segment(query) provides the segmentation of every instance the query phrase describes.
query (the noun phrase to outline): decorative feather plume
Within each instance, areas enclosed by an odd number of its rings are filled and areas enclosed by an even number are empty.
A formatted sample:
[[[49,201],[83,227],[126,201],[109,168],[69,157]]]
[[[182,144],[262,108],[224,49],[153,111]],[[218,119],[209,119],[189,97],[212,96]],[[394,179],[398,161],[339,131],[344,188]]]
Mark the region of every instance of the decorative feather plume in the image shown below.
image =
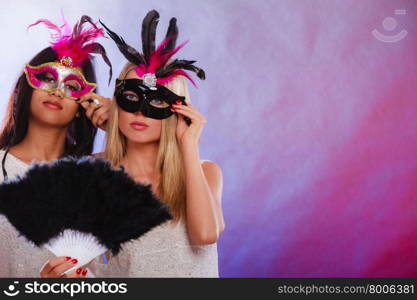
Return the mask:
[[[102,57],[104,61],[109,67],[109,79],[108,84],[110,84],[112,76],[112,66],[110,61],[108,57],[107,56],[105,49],[101,44],[94,42],[96,43],[92,43],[92,48],[91,53],[98,54],[100,54]]]
[[[168,29],[166,35],[165,40],[169,38],[171,38],[171,39],[165,46],[163,50],[163,53],[171,51],[175,48],[177,38],[178,34],[178,28],[176,24],[177,19],[175,18],[171,18]]]
[[[89,16],[83,15],[80,20],[76,23],[72,29],[62,12],[61,14],[63,25],[59,26],[46,19],[41,19],[28,26],[28,28],[35,26],[39,24],[43,24],[54,31],[51,35],[52,40],[51,45],[59,60],[63,58],[70,57],[71,59],[71,67],[77,67],[82,66],[84,62],[88,59],[90,54],[93,53],[100,54],[105,62],[110,67],[110,79],[111,81],[112,67],[104,49],[101,45],[94,41],[98,38],[104,36],[104,30],[98,27]],[[83,27],[87,24],[91,24],[89,28]]]
[[[155,50],[156,27],[159,21],[159,13],[155,10],[151,10],[153,11],[148,12],[142,23],[142,33],[141,31],[143,53],[145,58],[148,65],[150,64],[149,59],[151,55]]]
[[[178,35],[177,18],[171,18],[166,35],[165,40],[161,42],[155,50],[155,43],[156,29],[159,19],[159,13],[155,10],[151,10],[145,17],[142,24],[142,33],[141,31],[143,55],[136,50],[124,42],[123,38],[112,31],[104,24],[100,21],[110,37],[114,40],[119,49],[127,60],[138,66],[135,69],[138,75],[142,77],[145,73],[154,73],[157,78],[157,84],[165,84],[171,81],[177,76],[183,76],[190,80],[195,87],[196,85],[191,77],[185,70],[195,72],[200,79],[205,80],[205,73],[201,68],[194,66],[195,61],[174,59],[172,62],[168,62],[170,58],[178,52],[189,41],[186,41],[176,47],[176,42]]]
[[[183,43],[174,49],[170,51],[164,51],[165,47],[173,38],[174,37],[169,37],[161,43],[158,47],[156,51],[152,52],[148,60],[147,71],[152,73],[156,73],[158,69],[164,66],[170,58],[178,52],[181,48],[185,46],[185,44],[189,42],[187,41],[183,42]]]
[[[165,77],[169,75],[169,73],[176,69],[182,69],[189,70],[195,72],[200,79],[204,80],[205,78],[205,74],[204,70],[193,65],[196,61],[182,60],[175,59],[175,60],[169,63],[164,69],[160,70],[159,71],[158,76],[161,77]]]
[[[136,65],[142,64],[146,64],[146,62],[143,56],[135,49],[126,43],[123,38],[111,30],[100,20],[100,24],[106,29],[107,33],[113,40],[116,44],[118,47],[120,51],[128,61]]]

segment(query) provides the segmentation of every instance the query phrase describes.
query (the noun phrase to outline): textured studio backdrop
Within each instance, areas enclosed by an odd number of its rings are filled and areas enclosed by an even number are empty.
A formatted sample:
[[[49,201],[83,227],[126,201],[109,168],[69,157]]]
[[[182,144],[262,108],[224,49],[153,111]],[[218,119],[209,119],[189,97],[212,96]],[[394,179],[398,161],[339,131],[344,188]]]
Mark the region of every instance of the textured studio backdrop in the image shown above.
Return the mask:
[[[233,0],[196,1],[192,0],[146,1],[132,0],[9,1],[1,0],[0,21],[2,41],[0,67],[1,117],[4,113],[12,86],[27,61],[49,42],[49,32],[41,25],[27,31],[26,27],[39,18],[47,18],[58,23],[61,7],[71,24],[83,13],[102,20],[134,46],[138,48],[140,24],[147,11],[154,8],[161,14],[157,43],[163,39],[170,17],[177,16],[180,30],[179,41],[191,40],[178,57],[195,58],[207,74],[207,81],[198,81],[198,90],[190,86],[192,102],[208,119],[201,141],[201,158],[213,160],[222,166],[224,178],[223,205],[227,228],[218,243],[221,277],[396,277],[417,276],[417,0],[316,0],[259,0],[255,1]],[[98,56],[99,92],[106,96],[111,96],[114,84],[107,86],[107,68]],[[117,75],[125,61],[110,39],[103,41]],[[103,132],[99,134],[95,151],[101,151],[103,144]]]

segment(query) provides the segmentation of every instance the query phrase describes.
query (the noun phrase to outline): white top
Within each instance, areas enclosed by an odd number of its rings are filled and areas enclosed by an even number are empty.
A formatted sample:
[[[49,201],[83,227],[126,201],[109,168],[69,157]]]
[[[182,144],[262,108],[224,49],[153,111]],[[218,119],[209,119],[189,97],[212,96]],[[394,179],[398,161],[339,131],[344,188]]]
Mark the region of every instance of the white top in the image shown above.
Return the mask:
[[[123,250],[115,257],[111,258],[107,268],[100,268],[99,274],[105,277],[201,277],[207,278],[210,277],[219,277],[218,268],[217,243],[202,246],[196,245],[191,245],[189,241],[185,223],[181,221],[176,226],[173,222],[168,222],[156,227],[138,239],[127,243],[123,246]]]
[[[109,264],[104,264],[102,256],[98,257],[88,264],[88,276],[107,277],[218,277],[218,266],[217,243],[201,246],[190,244],[187,233],[185,223],[181,221],[176,226],[170,221],[154,228],[137,240],[129,242],[123,245],[123,250],[115,257],[111,257]],[[45,262],[55,256],[48,249],[35,246],[18,233],[5,216],[0,214],[0,277],[39,277],[39,272]],[[4,164],[10,180],[19,175],[23,175],[30,166],[9,153]],[[0,150],[0,164],[3,157],[5,150]],[[4,180],[2,171],[0,169],[0,183]]]
[[[19,233],[4,215],[0,214],[0,277],[39,277],[40,270],[46,261],[55,256],[50,251],[44,248],[39,248],[30,242],[24,237],[19,235]],[[18,175],[23,175],[29,167],[29,165],[8,153],[5,163],[5,167],[9,180],[14,178]],[[0,165],[5,153],[5,150],[0,150]],[[0,169],[0,182],[4,181],[3,173]]]
[[[115,257],[112,256],[107,266],[102,264],[103,260],[101,259],[97,262],[96,267],[100,269],[95,271],[103,277],[201,277],[207,278],[212,277],[219,277],[218,268],[218,260],[217,243],[206,245],[192,245],[189,240],[185,222],[181,221],[175,225],[173,221],[168,221],[154,228],[136,240],[125,243],[122,247],[122,251]],[[201,160],[202,163],[207,160]]]

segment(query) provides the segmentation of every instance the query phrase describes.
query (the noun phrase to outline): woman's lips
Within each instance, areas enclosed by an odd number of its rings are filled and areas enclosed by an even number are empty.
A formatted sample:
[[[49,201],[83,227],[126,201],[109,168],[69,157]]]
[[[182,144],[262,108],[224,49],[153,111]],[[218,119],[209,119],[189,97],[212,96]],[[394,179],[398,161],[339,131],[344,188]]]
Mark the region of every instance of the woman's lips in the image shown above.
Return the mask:
[[[49,108],[56,110],[61,110],[62,108],[62,107],[59,103],[50,101],[46,101],[42,103]]]
[[[137,121],[133,121],[135,122],[130,123],[130,125],[133,129],[138,130],[143,130],[149,127],[146,123],[141,122]]]

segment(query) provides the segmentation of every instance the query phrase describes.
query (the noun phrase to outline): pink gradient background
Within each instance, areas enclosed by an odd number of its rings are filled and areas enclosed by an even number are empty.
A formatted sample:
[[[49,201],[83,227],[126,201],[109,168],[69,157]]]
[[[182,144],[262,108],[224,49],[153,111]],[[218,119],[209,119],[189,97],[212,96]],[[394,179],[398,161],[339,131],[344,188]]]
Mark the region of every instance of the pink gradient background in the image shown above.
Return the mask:
[[[228,74],[233,84],[230,91],[223,91],[222,99],[227,99],[227,106],[221,108],[221,113],[229,111],[230,123],[221,129],[226,156],[222,162],[225,172],[225,202],[227,230],[222,239],[222,275],[242,277],[382,277],[417,276],[417,76],[416,1],[314,1],[285,1],[270,3],[271,8],[248,5],[233,9],[234,22],[228,31],[226,40],[236,69]],[[390,16],[395,17],[399,25],[392,35],[405,28],[409,34],[398,43],[384,43],[374,38],[371,31],[375,28],[386,35],[381,21]],[[405,8],[406,16],[394,16],[395,8]]]
[[[218,241],[220,273],[221,277],[417,277],[417,10],[417,1],[364,0],[228,1],[221,0],[207,1],[176,0],[172,1],[117,1],[125,5],[114,6],[114,1],[71,1],[38,2],[16,1],[0,13],[0,28],[16,23],[15,29],[5,33],[10,43],[3,46],[2,79],[1,95],[8,95],[12,84],[10,79],[16,77],[27,60],[47,44],[47,35],[43,29],[31,30],[30,34],[24,34],[26,26],[41,16],[58,21],[59,8],[63,8],[71,23],[83,12],[101,19],[133,46],[138,47],[140,22],[149,9],[156,8],[161,14],[158,42],[164,36],[170,16],[177,16],[180,29],[179,41],[190,40],[177,58],[196,59],[207,74],[206,82],[198,82],[198,90],[190,86],[192,102],[208,119],[201,140],[201,157],[215,161],[222,167],[224,179],[223,208],[226,221],[226,230]],[[385,43],[375,39],[371,33],[374,28],[387,35],[394,35],[404,29],[409,32],[404,39],[395,43]],[[113,86],[107,87],[107,70],[102,61],[97,59],[100,93],[111,96]],[[103,42],[118,74],[124,59],[110,40]],[[384,30],[381,22],[387,17],[394,17],[399,24],[391,33]],[[96,151],[102,150],[102,132],[96,144]],[[394,15],[394,9],[406,9],[406,15]],[[11,11],[24,13],[19,21]]]

